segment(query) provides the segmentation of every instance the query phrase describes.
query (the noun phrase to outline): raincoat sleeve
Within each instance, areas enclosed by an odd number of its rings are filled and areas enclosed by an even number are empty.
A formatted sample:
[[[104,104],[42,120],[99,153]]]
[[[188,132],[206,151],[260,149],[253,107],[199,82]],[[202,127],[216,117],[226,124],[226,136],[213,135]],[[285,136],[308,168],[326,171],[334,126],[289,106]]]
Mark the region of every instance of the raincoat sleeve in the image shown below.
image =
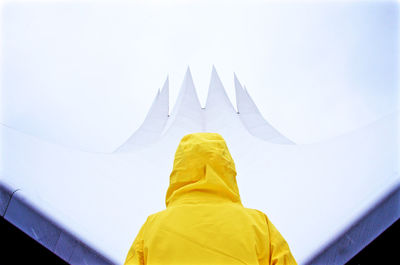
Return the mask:
[[[144,253],[143,244],[144,246],[144,232],[146,228],[147,220],[146,223],[142,226],[129,251],[126,258],[124,265],[143,265],[145,264]]]
[[[280,233],[267,217],[266,218],[267,224],[269,232],[270,244],[270,264],[273,265],[297,265],[297,263],[294,258],[292,254],[286,241]]]

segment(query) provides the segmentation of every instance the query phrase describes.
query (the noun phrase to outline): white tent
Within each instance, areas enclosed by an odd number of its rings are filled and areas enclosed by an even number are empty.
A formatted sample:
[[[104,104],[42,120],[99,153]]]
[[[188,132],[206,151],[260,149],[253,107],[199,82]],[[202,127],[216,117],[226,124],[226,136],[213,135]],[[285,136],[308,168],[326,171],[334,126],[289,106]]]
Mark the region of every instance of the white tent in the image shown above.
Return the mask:
[[[68,130],[63,124],[75,125],[76,130],[95,137],[105,132],[95,130],[101,126],[87,117],[101,116],[102,121],[118,120],[122,123],[128,119],[123,105],[130,100],[136,104],[150,105],[150,95],[156,90],[140,87],[144,82],[121,79],[131,84],[132,97],[122,92],[112,65],[108,69],[116,81],[114,89],[104,90],[110,84],[105,81],[96,83],[96,90],[59,86],[54,96],[50,86],[60,81],[68,72],[45,67],[60,51],[46,50],[39,45],[63,36],[65,32],[53,31],[46,23],[46,14],[59,28],[70,29],[62,18],[70,18],[69,11],[81,18],[89,14],[99,23],[107,19],[96,14],[109,14],[112,19],[129,17],[134,23],[138,23],[124,7],[118,5],[108,13],[109,7],[87,4],[18,4],[3,7],[4,44],[3,85],[3,115],[1,129],[0,191],[0,208],[2,216],[71,264],[121,264],[135,236],[148,215],[165,208],[164,201],[175,150],[183,135],[193,132],[218,132],[225,138],[236,165],[239,190],[244,206],[264,211],[287,240],[298,264],[343,264],[400,217],[400,184],[398,148],[398,126],[399,112],[389,100],[361,124],[344,133],[313,143],[298,143],[273,125],[262,113],[266,102],[259,99],[257,106],[251,90],[261,95],[253,83],[245,90],[236,77],[232,78],[235,88],[236,110],[215,68],[212,70],[205,107],[202,108],[189,68],[185,75],[173,109],[169,112],[170,77],[157,93],[146,115],[131,116],[136,124],[128,135],[120,134],[103,149],[94,150],[93,146],[81,144],[89,141],[83,136],[74,142],[72,134],[57,138],[56,128]],[[202,22],[196,15],[196,9],[181,3],[163,6],[165,11],[153,4],[133,3],[135,14],[160,15],[168,21],[154,22],[154,17],[148,18],[142,26],[151,33],[158,32],[153,27],[176,24],[163,12],[172,10],[187,11],[181,16]],[[157,80],[162,85],[161,75],[146,68],[134,80],[150,80],[148,85]],[[258,4],[235,7],[236,12],[245,6],[251,17],[268,10],[269,4]],[[209,3],[199,5],[212,11],[211,18],[215,24],[219,16],[213,16],[231,4],[221,2],[215,6]],[[61,120],[63,107],[83,116],[80,123],[66,119]],[[398,80],[389,78],[390,71],[372,77],[388,81],[386,87],[396,87]],[[109,111],[102,106],[112,106],[101,99],[115,100],[121,107]],[[237,19],[235,12],[223,26],[217,24],[216,33]],[[181,51],[185,54],[178,58],[179,68],[186,62],[187,51]],[[279,104],[295,104],[300,98],[290,99],[290,95],[286,101],[281,100]],[[322,116],[326,116],[334,108],[328,102]],[[169,28],[169,34],[182,32],[182,27]],[[45,39],[27,47],[25,40]],[[137,69],[147,61],[144,57],[138,57]],[[71,72],[75,81],[81,81],[91,77],[76,76]],[[92,44],[89,40],[81,40],[79,47]],[[111,44],[99,42],[99,51]],[[381,63],[390,68],[392,60],[387,55],[388,61]],[[100,127],[109,131],[114,122]],[[85,24],[90,30],[97,29],[97,25]],[[219,58],[223,65],[229,66],[227,59]],[[139,42],[147,36],[132,36]],[[40,58],[32,54],[31,46],[35,48]],[[388,98],[396,93],[389,89],[386,93]],[[100,63],[92,60],[87,66],[94,66]],[[122,51],[115,51],[114,57],[122,56]],[[62,96],[74,98],[74,102],[69,102]],[[77,84],[66,78],[67,85]],[[255,63],[255,71],[260,70],[260,64]],[[42,76],[45,72],[55,74],[46,77]],[[211,34],[207,40],[211,40],[218,35]],[[186,40],[184,34],[176,40]],[[300,119],[304,112],[292,119]],[[58,69],[69,69],[65,64]],[[33,101],[42,103],[33,107]],[[249,80],[250,74],[244,74]]]

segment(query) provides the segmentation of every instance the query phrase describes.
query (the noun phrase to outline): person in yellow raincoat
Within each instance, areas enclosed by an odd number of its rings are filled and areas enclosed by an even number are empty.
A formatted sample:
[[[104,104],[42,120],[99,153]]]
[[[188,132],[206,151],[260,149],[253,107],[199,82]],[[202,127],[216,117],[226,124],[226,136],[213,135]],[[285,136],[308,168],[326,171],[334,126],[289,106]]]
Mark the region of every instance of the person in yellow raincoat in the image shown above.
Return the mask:
[[[224,140],[218,133],[195,133],[184,136],[176,151],[173,169],[170,178],[170,183],[166,196],[166,209],[162,211],[149,216],[140,230],[127,255],[125,264],[169,264],[174,265],[205,264],[215,265],[254,264],[297,264],[290,251],[288,244],[263,212],[253,209],[246,208],[242,205],[237,185],[235,165]]]

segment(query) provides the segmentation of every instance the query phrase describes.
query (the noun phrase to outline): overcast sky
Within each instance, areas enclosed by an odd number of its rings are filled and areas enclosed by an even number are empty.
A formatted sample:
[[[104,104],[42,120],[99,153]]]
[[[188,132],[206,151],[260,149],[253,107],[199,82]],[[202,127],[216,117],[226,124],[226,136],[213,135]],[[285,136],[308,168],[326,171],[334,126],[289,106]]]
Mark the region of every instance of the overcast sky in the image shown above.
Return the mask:
[[[398,58],[399,36],[399,5],[395,2],[332,2],[282,3],[267,1],[217,1],[141,1],[110,3],[30,2],[9,2],[2,5],[1,21],[2,69],[2,123],[22,131],[45,139],[85,150],[110,151],[121,143],[140,126],[158,90],[168,75],[170,80],[170,111],[176,98],[187,67],[190,66],[201,103],[205,104],[212,66],[214,64],[232,102],[236,108],[233,80],[234,71],[245,86],[265,118],[286,136],[298,143],[311,143],[325,140],[361,127],[397,109],[399,77]]]

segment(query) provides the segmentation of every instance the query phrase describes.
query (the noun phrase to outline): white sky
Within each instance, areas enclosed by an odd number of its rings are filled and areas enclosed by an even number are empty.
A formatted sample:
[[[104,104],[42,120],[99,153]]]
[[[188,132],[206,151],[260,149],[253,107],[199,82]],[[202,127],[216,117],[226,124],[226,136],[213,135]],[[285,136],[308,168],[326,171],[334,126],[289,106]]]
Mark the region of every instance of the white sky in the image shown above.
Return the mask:
[[[399,70],[398,64],[399,28],[399,4],[395,2],[312,2],[282,3],[267,1],[239,1],[233,2],[189,1],[97,3],[60,2],[56,3],[28,1],[3,4],[1,17],[2,31],[2,123],[31,134],[70,146],[87,150],[110,151],[121,143],[140,126],[156,93],[168,75],[170,80],[170,111],[177,96],[187,65],[191,69],[200,100],[204,106],[212,65],[214,64],[234,105],[233,71],[246,87],[265,118],[286,136],[298,143],[318,142],[352,130],[371,122],[396,109],[398,100]]]

